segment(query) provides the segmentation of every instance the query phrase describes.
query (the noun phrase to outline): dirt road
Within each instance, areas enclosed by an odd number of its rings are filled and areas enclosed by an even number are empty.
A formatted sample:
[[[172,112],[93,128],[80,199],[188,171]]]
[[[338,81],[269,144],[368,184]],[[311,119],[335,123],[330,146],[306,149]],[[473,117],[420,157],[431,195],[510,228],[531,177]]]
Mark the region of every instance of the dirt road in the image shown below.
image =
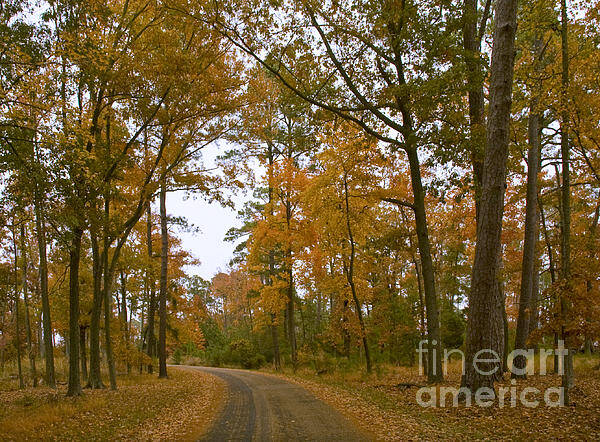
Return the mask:
[[[227,384],[228,390],[223,410],[208,432],[201,440],[208,441],[363,441],[370,440],[341,414],[313,396],[301,387],[276,377],[242,370],[197,367],[199,369],[222,378]]]

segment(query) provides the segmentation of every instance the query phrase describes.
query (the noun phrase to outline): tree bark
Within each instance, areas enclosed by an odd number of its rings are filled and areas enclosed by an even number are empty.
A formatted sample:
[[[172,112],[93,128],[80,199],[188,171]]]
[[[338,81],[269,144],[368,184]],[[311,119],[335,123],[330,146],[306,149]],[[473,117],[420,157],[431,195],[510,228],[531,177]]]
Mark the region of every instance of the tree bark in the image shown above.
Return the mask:
[[[522,265],[520,294],[515,343],[515,350],[525,350],[530,330],[532,300],[534,299],[534,284],[536,265],[536,247],[538,236],[538,226],[539,222],[537,209],[538,177],[540,158],[540,116],[538,108],[538,92],[536,89],[531,100],[528,127],[528,138],[529,142],[527,158],[528,169],[527,178],[526,207]],[[513,364],[517,371],[523,374],[512,373],[512,377],[526,377],[525,369],[527,364],[527,358],[521,354],[515,357]],[[534,43],[535,59],[534,63],[538,64],[539,52],[541,48],[541,41],[537,38]]]
[[[167,316],[166,312],[167,290],[168,252],[168,234],[167,223],[166,200],[166,180],[164,177],[161,182],[160,193],[160,212],[161,234],[161,268],[160,281],[159,304],[159,346],[158,350],[159,364],[159,378],[166,378],[167,374],[166,359],[167,359],[166,350],[166,326]]]
[[[478,219],[483,169],[483,162],[485,147],[484,102],[484,93],[483,89],[484,77],[480,52],[483,33],[487,22],[487,12],[485,11],[480,30],[477,26],[478,12],[478,0],[465,0],[463,12],[463,47],[465,51],[465,62],[467,69],[467,81],[468,93],[471,158],[475,194],[476,220]]]
[[[110,324],[112,317],[112,285],[114,278],[114,265],[109,266],[110,239],[109,238],[110,206],[110,198],[108,190],[104,199],[104,215],[103,238],[102,267],[104,271],[103,286],[104,317],[105,349],[109,374],[110,387],[113,391],[117,389],[116,374],[112,349],[111,332]],[[115,250],[115,254],[119,252]]]
[[[600,201],[596,207],[593,219],[589,229],[588,250],[589,262],[596,262],[596,233],[599,221],[600,221]],[[586,316],[585,320],[584,341],[584,353],[589,356],[592,352],[592,342],[593,330],[590,330],[591,322],[595,319],[592,317]],[[592,293],[593,289],[593,280],[594,276],[586,276],[586,295],[590,300],[593,295]]]
[[[268,201],[269,213],[272,218],[273,215],[273,173],[274,157],[273,146],[271,143],[267,143],[268,173]],[[279,341],[279,337],[276,322],[275,323],[276,316],[275,312],[271,312],[271,326],[270,324],[273,346],[275,371],[279,371],[281,368],[281,359]],[[269,275],[267,281],[268,284],[272,286],[275,273],[275,265],[274,250],[269,250]]]
[[[286,314],[288,338],[290,344],[293,369],[296,370],[298,361],[297,354],[296,328],[295,323],[294,310],[295,291],[294,284],[292,259],[293,259],[291,247],[288,245],[286,249],[286,269],[288,280]],[[285,203],[286,215],[286,223],[288,234],[291,229],[291,219],[292,215],[291,210],[291,204],[287,195],[286,197]]]
[[[18,282],[18,255],[16,227],[13,219],[13,229],[12,233],[13,237],[14,266],[13,271],[14,282],[13,286],[14,292],[14,309],[13,311],[15,319],[15,343],[17,355],[17,364],[19,384],[19,389],[24,389],[25,387],[22,370],[21,353],[21,343],[19,309],[19,304],[20,300]]]
[[[69,347],[69,371],[67,396],[79,396],[82,392],[81,390],[79,364],[79,271],[83,230],[79,225],[72,230],[72,236],[70,252],[69,269]]]
[[[100,321],[102,309],[102,301],[103,297],[101,284],[102,284],[102,260],[100,254],[98,242],[94,229],[90,229],[90,236],[92,248],[93,297],[90,319],[90,329],[89,333],[90,347],[90,363],[88,379],[86,387],[96,389],[105,388],[101,378],[100,351]]]
[[[21,238],[22,272],[22,286],[25,311],[26,330],[28,355],[33,387],[37,387],[38,381],[35,360],[35,354],[33,346],[32,334],[30,317],[28,295],[28,277],[27,279],[28,262],[24,223],[21,223],[21,228],[20,232]]]
[[[346,172],[344,175],[344,186],[345,214],[348,237],[350,245],[350,251],[349,264],[347,270],[347,279],[350,287],[356,310],[357,317],[359,322],[361,332],[361,336],[365,353],[366,367],[367,373],[371,373],[372,369],[369,347],[362,311],[362,306],[358,298],[354,280],[355,248],[355,242],[350,220],[349,196],[347,178]]]
[[[81,370],[81,375],[83,380],[87,380],[88,378],[87,362],[86,347],[86,326],[80,325],[80,342],[79,344],[80,348]]]
[[[288,278],[286,311],[287,313],[286,317],[288,322],[287,324],[288,338],[291,350],[291,358],[294,371],[296,370],[298,361],[297,356],[297,351],[296,330],[294,312],[294,303],[295,293],[293,275],[293,271],[291,265],[291,252],[289,249],[286,253],[288,260],[287,276]]]
[[[121,270],[120,275],[120,284],[121,294],[120,305],[121,303],[120,312],[120,316],[121,328],[123,336],[123,341],[126,349],[129,349],[130,342],[128,322],[127,295],[127,274]],[[131,364],[128,357],[127,359],[127,373],[129,374],[131,371]]]
[[[540,269],[540,258],[536,252],[534,263],[533,281],[532,288],[532,297],[530,301],[530,312],[531,317],[529,325],[529,330],[528,335],[531,335],[538,328],[539,324],[539,305],[540,301],[539,297]],[[530,344],[530,346],[537,350],[537,344]],[[535,239],[539,241],[539,231],[538,234],[538,238]],[[539,210],[538,212],[538,220],[539,218]]]
[[[146,232],[147,248],[150,270],[147,270],[147,282],[149,286],[150,297],[148,304],[147,351],[150,361],[147,367],[148,373],[153,373],[153,358],[155,354],[156,341],[155,336],[155,330],[156,303],[155,294],[154,275],[152,263],[153,257],[152,228],[151,207],[150,201],[147,206],[147,230]]]
[[[278,333],[277,326],[275,322],[275,316],[272,312],[270,316],[271,318],[271,324],[270,326],[273,345],[274,359],[274,366],[276,371],[281,371],[281,360],[279,344],[279,338]]]
[[[426,320],[424,296],[423,291],[422,274],[419,263],[414,252],[415,249],[412,234],[408,234],[408,238],[412,261],[415,268],[415,272],[417,279],[417,284],[419,299],[419,303],[418,307],[419,309],[420,333],[420,337],[423,341],[425,339],[426,325],[425,319]],[[424,364],[422,358],[419,362],[419,364],[423,364],[419,369],[424,368],[424,374],[427,375],[429,367],[428,366],[428,354],[424,354]],[[403,208],[400,206],[400,212],[404,223],[408,225],[408,221]]]
[[[569,329],[564,325],[571,309],[571,304],[567,298],[570,293],[571,277],[570,248],[570,219],[571,215],[570,198],[570,161],[569,132],[568,127],[569,123],[568,100],[569,77],[568,22],[566,0],[561,0],[561,35],[562,57],[562,77],[561,81],[562,93],[560,130],[561,140],[562,174],[561,202],[562,207],[561,216],[561,274],[564,284],[564,290],[561,294],[562,332],[562,338],[565,342],[565,347],[569,350],[564,360],[564,372],[562,380],[562,386],[564,390],[564,405],[570,405],[570,390],[574,383],[573,360],[574,346],[569,335]]]
[[[38,245],[39,261],[39,273],[42,308],[42,317],[44,354],[45,364],[45,379],[46,385],[52,388],[56,388],[52,335],[52,330],[50,308],[48,290],[47,247],[46,249],[45,216],[43,202],[39,190],[38,184],[36,182],[34,192],[34,205],[36,229],[36,237]]]
[[[427,374],[429,382],[438,382],[443,379],[442,364],[441,337],[440,332],[437,295],[435,284],[435,276],[431,251],[425,205],[425,194],[422,184],[419,159],[415,148],[408,148],[407,153],[409,162],[414,199],[414,208],[417,239],[421,263],[421,270],[423,282],[427,320],[427,339],[428,343]]]
[[[483,175],[476,246],[469,301],[469,314],[466,345],[465,372],[461,383],[473,394],[481,387],[493,388],[494,380],[502,366],[501,356],[503,351],[504,335],[502,312],[503,301],[499,281],[502,220],[506,182],[510,117],[514,63],[514,46],[516,28],[517,0],[498,0],[496,4],[495,27],[493,44],[490,85],[490,109],[487,130],[487,139]],[[473,365],[474,357],[481,349],[486,352],[485,358],[494,359],[498,355],[498,360]],[[490,357],[489,351],[495,352],[494,358]]]

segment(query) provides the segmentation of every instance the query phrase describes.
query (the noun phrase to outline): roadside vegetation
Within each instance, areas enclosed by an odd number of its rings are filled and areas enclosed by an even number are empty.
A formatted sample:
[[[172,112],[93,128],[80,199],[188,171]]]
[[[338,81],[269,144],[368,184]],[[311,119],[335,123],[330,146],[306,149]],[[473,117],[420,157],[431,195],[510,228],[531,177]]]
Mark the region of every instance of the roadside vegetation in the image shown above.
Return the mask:
[[[156,376],[145,374],[118,375],[119,390],[87,390],[84,395],[74,398],[65,397],[66,383],[61,381],[60,375],[57,389],[45,387],[18,389],[18,384],[14,376],[5,377],[0,380],[0,440],[10,441],[37,440],[196,440],[208,427],[219,412],[225,386],[217,378],[196,370],[172,369],[168,379],[159,380]],[[14,367],[8,368],[6,373],[14,373]]]
[[[542,403],[541,407],[527,408],[517,400],[517,407],[512,407],[507,403],[502,409],[495,404],[488,408],[458,406],[423,408],[417,404],[415,397],[418,389],[427,385],[427,380],[414,367],[380,366],[378,371],[370,375],[355,370],[341,369],[317,375],[312,368],[304,367],[294,373],[289,369],[278,375],[272,370],[266,371],[302,385],[314,395],[340,411],[366,432],[378,440],[541,440],[591,440],[600,438],[600,398],[597,393],[600,388],[599,358],[580,355],[574,359],[576,375],[580,381],[574,392],[572,406],[551,408],[544,406],[542,397],[536,396]],[[520,395],[524,388],[532,387],[542,391],[554,385],[560,385],[560,376],[550,374],[546,376],[532,376],[516,382],[516,396]],[[443,383],[438,384],[437,388],[448,386],[458,387],[460,383],[460,361],[452,361],[448,367],[448,375]],[[497,386],[510,388],[514,385],[507,376]],[[447,403],[451,405],[452,401],[448,394]]]

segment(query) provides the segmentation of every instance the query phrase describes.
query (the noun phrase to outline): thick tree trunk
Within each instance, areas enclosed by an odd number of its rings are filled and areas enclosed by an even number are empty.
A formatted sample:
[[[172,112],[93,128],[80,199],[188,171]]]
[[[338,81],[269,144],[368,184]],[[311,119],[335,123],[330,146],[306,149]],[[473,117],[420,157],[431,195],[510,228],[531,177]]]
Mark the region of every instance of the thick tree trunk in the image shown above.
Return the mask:
[[[525,227],[519,304],[515,342],[515,350],[525,350],[530,330],[530,325],[532,310],[532,302],[535,298],[534,294],[536,262],[536,246],[538,238],[538,216],[537,205],[538,183],[537,185],[540,158],[540,116],[537,109],[538,105],[537,91],[535,91],[534,97],[531,101],[528,128],[528,134],[529,144],[527,158],[528,167],[526,201]],[[512,363],[516,369],[512,374],[513,377],[526,377],[525,370],[527,363],[525,355],[517,355]],[[534,47],[536,54],[536,61],[541,44],[541,40],[536,40]]]
[[[498,0],[496,4],[495,28],[492,56],[490,87],[490,109],[488,121],[487,138],[477,234],[477,239],[469,302],[469,313],[465,361],[466,365],[462,383],[473,394],[481,387],[493,388],[494,381],[502,367],[501,355],[503,351],[504,335],[502,312],[503,298],[501,293],[499,277],[502,223],[506,182],[513,72],[514,68],[514,44],[516,28],[517,0]],[[488,353],[483,357],[497,360],[474,365],[474,357],[481,349]]]
[[[70,251],[69,270],[69,342],[70,346],[69,351],[69,368],[68,387],[67,396],[77,396],[81,395],[81,390],[79,364],[79,270],[81,251],[81,246],[83,231],[81,227],[75,227],[72,231],[72,239]]]
[[[168,237],[166,203],[166,183],[163,177],[160,190],[160,213],[161,235],[161,265],[160,282],[159,305],[159,346],[158,350],[159,364],[159,378],[166,378],[167,374],[166,359],[167,359],[166,350],[166,324],[167,318],[166,309],[167,293],[168,249]]]
[[[52,330],[49,299],[48,292],[48,279],[47,258],[44,210],[43,203],[39,191],[38,185],[36,182],[34,193],[34,205],[36,229],[36,237],[38,245],[39,261],[39,271],[40,287],[42,306],[42,315],[43,339],[45,366],[45,381],[48,386],[52,388],[56,388],[55,379],[54,358],[52,336]]]
[[[30,368],[30,372],[32,379],[33,386],[37,388],[38,382],[35,360],[35,354],[33,346],[31,324],[29,308],[28,293],[28,277],[27,279],[28,261],[25,234],[25,230],[24,223],[22,223],[20,232],[21,242],[22,266],[22,286],[25,311],[26,330],[28,354]]]
[[[79,344],[80,348],[81,370],[82,379],[87,381],[88,377],[87,363],[86,346],[86,326],[80,325],[80,342]]]
[[[417,237],[417,243],[420,257],[424,291],[427,320],[427,339],[428,343],[427,374],[429,382],[438,382],[443,379],[441,341],[438,310],[438,303],[435,282],[435,276],[431,251],[425,207],[425,194],[422,184],[419,158],[415,147],[406,150],[409,162],[414,200],[414,208]]]
[[[89,333],[90,347],[90,363],[88,379],[86,387],[96,389],[105,388],[101,378],[100,349],[100,321],[102,309],[102,301],[103,297],[101,284],[102,284],[102,260],[100,254],[98,242],[95,232],[91,231],[90,234],[92,249],[93,296],[92,307],[90,318],[90,329]]]
[[[153,252],[152,233],[151,204],[149,201],[147,208],[147,230],[146,235],[148,256],[149,260],[150,271],[147,271],[147,282],[149,286],[150,297],[148,304],[147,349],[147,353],[150,358],[150,362],[147,367],[148,373],[153,373],[153,358],[155,354],[156,341],[155,336],[155,330],[156,303],[155,294],[154,273],[152,269]]]
[[[564,320],[569,314],[571,307],[567,297],[570,293],[571,277],[570,248],[570,219],[571,215],[570,198],[570,161],[569,132],[568,127],[569,123],[568,100],[569,74],[568,30],[567,26],[568,22],[566,0],[561,0],[561,22],[562,70],[562,94],[560,130],[561,139],[562,175],[561,204],[562,206],[561,215],[561,276],[566,286],[561,296],[561,312]],[[569,331],[562,326],[562,338],[568,351],[564,361],[564,371],[562,381],[562,386],[564,390],[564,405],[570,405],[570,390],[574,383],[573,361],[574,345],[569,335]]]
[[[109,267],[109,263],[110,241],[109,237],[110,207],[110,201],[108,191],[105,195],[103,238],[103,249],[102,256],[103,262],[102,266],[104,271],[103,286],[104,317],[105,349],[109,374],[110,388],[113,390],[117,390],[116,373],[112,348],[111,333],[111,329],[110,325],[112,317],[112,285],[114,278],[114,266]],[[116,250],[114,253],[118,253]]]

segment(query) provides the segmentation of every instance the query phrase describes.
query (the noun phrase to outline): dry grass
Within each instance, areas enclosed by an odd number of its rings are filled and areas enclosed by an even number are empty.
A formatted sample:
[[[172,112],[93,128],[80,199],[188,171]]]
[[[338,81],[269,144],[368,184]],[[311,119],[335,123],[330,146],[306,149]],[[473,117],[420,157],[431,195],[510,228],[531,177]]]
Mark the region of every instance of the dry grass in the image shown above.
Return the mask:
[[[160,380],[154,375],[139,375],[119,377],[119,390],[85,390],[83,396],[78,398],[65,398],[66,387],[62,384],[56,391],[45,387],[0,392],[0,440],[173,440],[194,440],[205,431],[218,412],[224,388],[223,382],[203,372],[170,367],[168,379]]]
[[[507,404],[501,409],[497,404],[489,408],[457,406],[423,408],[416,402],[416,393],[420,386],[426,384],[426,379],[419,375],[416,368],[400,367],[384,367],[376,374],[368,376],[361,372],[330,374],[318,376],[307,370],[285,376],[302,385],[315,395],[339,410],[379,440],[456,440],[460,439],[509,440],[549,440],[559,439],[600,440],[600,373],[597,369],[598,359],[577,358],[576,363],[576,387],[572,394],[574,406],[554,408],[546,407],[541,396],[541,405],[536,408],[525,407],[518,400],[516,408],[511,407],[507,397]],[[516,383],[517,398],[524,387],[534,387],[543,392],[547,388],[560,386],[559,375],[533,376]],[[447,379],[441,386],[458,387],[460,382],[460,366],[454,363],[449,367]],[[509,388],[513,386],[507,375],[506,380],[499,385]]]

